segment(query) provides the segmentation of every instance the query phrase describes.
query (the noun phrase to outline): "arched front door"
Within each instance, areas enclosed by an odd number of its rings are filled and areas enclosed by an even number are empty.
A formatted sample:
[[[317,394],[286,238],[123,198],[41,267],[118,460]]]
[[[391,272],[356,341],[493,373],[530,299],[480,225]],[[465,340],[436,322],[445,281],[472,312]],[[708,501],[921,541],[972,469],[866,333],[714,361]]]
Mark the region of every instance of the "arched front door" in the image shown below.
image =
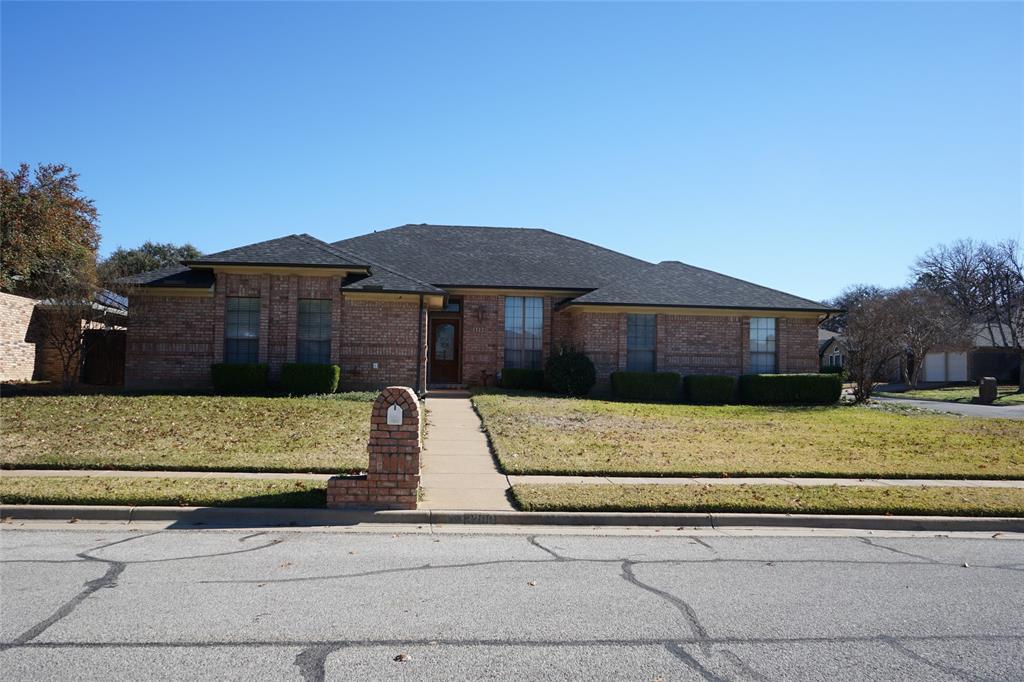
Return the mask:
[[[429,368],[429,382],[436,384],[452,384],[459,383],[460,345],[460,320],[441,318],[431,320],[430,327]]]

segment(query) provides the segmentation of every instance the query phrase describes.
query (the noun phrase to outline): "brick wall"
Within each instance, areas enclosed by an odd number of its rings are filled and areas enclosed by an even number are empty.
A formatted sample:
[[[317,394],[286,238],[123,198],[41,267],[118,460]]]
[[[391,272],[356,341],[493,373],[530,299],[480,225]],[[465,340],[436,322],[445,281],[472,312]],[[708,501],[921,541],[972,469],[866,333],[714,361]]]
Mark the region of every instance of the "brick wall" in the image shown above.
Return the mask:
[[[383,300],[364,300],[345,298],[341,306],[341,324],[338,352],[342,389],[372,389],[393,384],[417,386],[417,361],[426,362],[426,349],[417,347],[419,336],[418,320],[425,319],[426,312],[420,319],[418,301],[394,302]],[[425,347],[427,337],[425,331],[421,340]]]
[[[181,389],[210,387],[210,367],[218,353],[222,353],[222,342],[214,343],[224,335],[215,336],[215,298],[193,297],[132,296],[129,305],[130,313],[126,343],[125,384],[126,389]]]
[[[497,296],[467,295],[463,297],[462,338],[462,382],[469,385],[493,384],[497,373],[504,363],[504,297]]]
[[[817,320],[810,318],[780,318],[778,322],[779,326],[779,341],[778,345],[779,365],[779,371],[785,373],[817,372],[820,368],[817,350],[818,342],[817,336],[818,328]]]
[[[678,372],[683,375],[699,374],[738,375],[743,371],[743,345],[740,339],[745,330],[740,316],[658,315],[657,325],[656,364],[658,369]]]
[[[658,370],[678,372],[683,375],[696,374],[738,375],[750,371],[749,348],[749,317],[731,316],[659,314],[657,318],[656,359]],[[572,342],[594,361],[598,380],[596,391],[607,390],[610,373],[626,369],[627,314],[623,313],[576,312],[573,316],[572,325],[561,325],[571,330]],[[817,321],[813,318],[779,317],[777,321],[777,363],[779,373],[814,372],[818,371],[817,340]]]
[[[298,298],[331,299],[332,331],[331,361],[340,365],[342,389],[374,389],[400,382],[416,386],[418,357],[425,367],[426,353],[417,353],[419,301],[360,300],[342,296],[340,277],[308,277],[292,275],[246,275],[218,273],[214,297],[132,296],[132,322],[127,335],[126,388],[209,388],[211,364],[223,361],[225,312],[227,296],[257,297],[261,299],[259,359],[269,365],[271,382],[278,380],[283,364],[296,361]]]
[[[0,381],[26,381],[32,379],[35,366],[36,344],[29,340],[29,329],[36,300],[0,292]]]
[[[595,366],[599,390],[607,386],[611,373],[625,368],[626,315],[619,313],[573,313],[572,345],[589,357]]]

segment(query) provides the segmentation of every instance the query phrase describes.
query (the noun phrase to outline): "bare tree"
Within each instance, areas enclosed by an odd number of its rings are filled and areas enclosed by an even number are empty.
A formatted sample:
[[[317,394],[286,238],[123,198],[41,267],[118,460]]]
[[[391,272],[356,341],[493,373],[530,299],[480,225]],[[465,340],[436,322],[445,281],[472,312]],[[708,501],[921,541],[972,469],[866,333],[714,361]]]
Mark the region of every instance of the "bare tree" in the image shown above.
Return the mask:
[[[903,362],[904,381],[911,387],[917,387],[926,355],[936,349],[961,350],[970,346],[969,337],[970,320],[944,296],[924,287],[914,286],[895,290],[888,298],[893,313],[897,318],[898,334],[897,339],[902,353],[913,358],[913,363]]]
[[[918,260],[914,268],[918,283],[947,297],[964,316],[981,325],[993,346],[1000,346],[1018,351],[1024,366],[1024,258],[1020,243],[1015,240],[1008,240],[995,244],[980,243],[969,240],[961,240],[949,245],[942,245],[930,250]],[[1020,387],[1024,392],[1024,367],[1021,368]]]
[[[903,323],[897,306],[893,305],[894,291],[875,290],[872,294],[853,298],[847,310],[844,334],[848,352],[848,358],[845,366],[850,379],[855,383],[854,398],[857,403],[870,398],[876,378],[882,374],[887,365],[903,352],[901,337]]]

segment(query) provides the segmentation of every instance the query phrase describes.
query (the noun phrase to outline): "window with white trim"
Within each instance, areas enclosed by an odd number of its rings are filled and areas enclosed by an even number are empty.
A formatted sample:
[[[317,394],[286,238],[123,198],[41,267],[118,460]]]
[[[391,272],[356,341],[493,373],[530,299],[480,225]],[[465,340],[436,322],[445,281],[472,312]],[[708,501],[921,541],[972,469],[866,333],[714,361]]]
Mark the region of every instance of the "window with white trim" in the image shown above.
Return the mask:
[[[750,319],[749,331],[750,349],[750,372],[760,374],[776,373],[776,318],[768,318],[756,317]]]
[[[543,321],[543,299],[539,297],[505,297],[505,319],[504,324],[505,344],[504,366],[508,368],[516,368],[537,369],[541,368]]]

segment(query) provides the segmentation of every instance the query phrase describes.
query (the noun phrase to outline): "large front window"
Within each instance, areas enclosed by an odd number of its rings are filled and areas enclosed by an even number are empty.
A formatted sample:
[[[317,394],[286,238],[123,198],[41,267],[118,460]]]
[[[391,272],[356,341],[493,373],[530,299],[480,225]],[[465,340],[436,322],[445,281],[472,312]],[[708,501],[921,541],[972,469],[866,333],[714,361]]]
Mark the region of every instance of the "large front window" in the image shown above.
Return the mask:
[[[772,373],[776,372],[776,318],[750,318],[750,340],[751,372],[759,374]]]
[[[537,369],[541,368],[543,318],[543,299],[539,297],[506,297],[505,302],[505,367]]]
[[[656,315],[650,314],[627,314],[627,370],[638,372],[653,372],[656,368],[655,354],[656,332]]]
[[[297,363],[328,364],[330,360],[331,318],[331,301],[327,299],[298,299]]]
[[[226,303],[224,362],[229,363],[258,363],[259,330],[260,314],[260,298],[228,297]]]

